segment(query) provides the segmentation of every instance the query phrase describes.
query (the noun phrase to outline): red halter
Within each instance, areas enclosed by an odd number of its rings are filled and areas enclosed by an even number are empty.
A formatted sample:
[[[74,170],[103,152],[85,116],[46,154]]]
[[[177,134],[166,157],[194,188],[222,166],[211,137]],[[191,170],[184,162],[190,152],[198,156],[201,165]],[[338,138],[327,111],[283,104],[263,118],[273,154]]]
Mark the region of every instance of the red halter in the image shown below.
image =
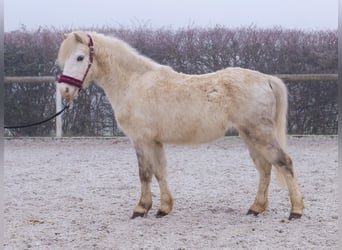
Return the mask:
[[[93,62],[94,54],[94,46],[92,38],[88,33],[87,35],[89,39],[88,48],[89,46],[89,62],[85,73],[82,80],[77,79],[73,77],[61,74],[58,80],[58,83],[66,83],[75,86],[79,88],[82,88],[82,85],[88,73]]]

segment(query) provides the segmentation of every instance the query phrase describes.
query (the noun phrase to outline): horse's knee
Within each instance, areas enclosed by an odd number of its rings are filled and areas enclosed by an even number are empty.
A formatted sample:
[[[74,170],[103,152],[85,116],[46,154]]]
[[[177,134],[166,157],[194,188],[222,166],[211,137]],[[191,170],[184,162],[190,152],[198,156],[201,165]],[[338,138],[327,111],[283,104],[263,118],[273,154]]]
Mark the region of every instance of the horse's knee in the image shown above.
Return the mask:
[[[143,182],[148,183],[152,181],[152,177],[153,175],[151,170],[150,169],[146,169],[139,167],[139,177],[141,182]]]
[[[136,148],[136,154],[138,162],[139,171],[139,175],[141,182],[151,182],[153,174],[153,172],[150,161],[149,160],[142,150],[137,147]]]

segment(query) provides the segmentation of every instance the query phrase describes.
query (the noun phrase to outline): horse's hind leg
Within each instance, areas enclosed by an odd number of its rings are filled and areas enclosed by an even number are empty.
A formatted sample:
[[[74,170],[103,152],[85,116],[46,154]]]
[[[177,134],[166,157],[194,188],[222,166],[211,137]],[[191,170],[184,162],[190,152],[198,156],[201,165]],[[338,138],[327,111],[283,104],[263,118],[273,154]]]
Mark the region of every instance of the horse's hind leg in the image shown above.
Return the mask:
[[[299,218],[301,217],[303,212],[304,206],[303,197],[299,189],[299,187],[294,173],[292,161],[291,159],[285,152],[281,151],[278,155],[277,158],[273,159],[273,165],[284,175],[288,189],[291,202],[292,205],[289,220]]]
[[[304,206],[303,197],[299,189],[295,175],[291,158],[284,151],[280,146],[276,137],[272,129],[264,129],[263,131],[257,130],[253,131],[244,129],[242,133],[245,135],[253,146],[253,148],[259,152],[267,161],[277,168],[282,173],[285,178],[288,189],[291,202],[291,210],[290,214],[289,219],[300,218],[303,212]]]
[[[291,210],[289,218],[290,220],[294,218],[300,218],[302,215],[304,207],[303,198],[298,185],[295,175],[291,158],[279,147],[273,148],[275,147],[270,145],[264,149],[269,161],[280,171],[285,178],[288,189],[291,202]]]
[[[148,212],[152,205],[151,182],[153,174],[155,175],[158,181],[160,187],[161,201],[160,208],[157,214],[157,218],[168,214],[172,209],[173,203],[173,199],[170,191],[169,190],[166,178],[166,161],[163,146],[161,143],[153,142],[154,141],[146,143],[147,142],[135,142],[135,147],[138,160],[139,170],[139,175],[141,183],[141,196],[140,200],[138,204],[134,210],[132,218],[146,216]]]
[[[270,181],[272,165],[255,149],[253,145],[250,141],[249,138],[244,135],[245,134],[240,133],[240,135],[248,147],[250,154],[250,155],[253,160],[254,164],[255,164],[260,176],[258,189],[256,197],[254,202],[250,208],[247,214],[252,214],[257,215],[267,209],[268,205],[268,189]]]

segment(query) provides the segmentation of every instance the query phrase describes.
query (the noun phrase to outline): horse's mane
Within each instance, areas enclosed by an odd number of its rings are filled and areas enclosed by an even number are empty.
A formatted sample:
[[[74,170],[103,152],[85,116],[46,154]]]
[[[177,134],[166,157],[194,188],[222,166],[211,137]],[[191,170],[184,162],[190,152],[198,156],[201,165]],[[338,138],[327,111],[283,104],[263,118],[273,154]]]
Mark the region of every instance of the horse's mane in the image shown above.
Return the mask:
[[[130,45],[126,42],[114,36],[106,36],[102,34],[94,33],[93,33],[95,36],[101,40],[109,42],[107,44],[109,45],[111,49],[109,52],[110,54],[114,54],[113,53],[117,56],[123,56],[127,58],[128,59],[132,57],[132,58],[140,60],[147,64],[149,64],[152,66],[160,66],[158,63],[151,59],[143,55],[136,49]]]

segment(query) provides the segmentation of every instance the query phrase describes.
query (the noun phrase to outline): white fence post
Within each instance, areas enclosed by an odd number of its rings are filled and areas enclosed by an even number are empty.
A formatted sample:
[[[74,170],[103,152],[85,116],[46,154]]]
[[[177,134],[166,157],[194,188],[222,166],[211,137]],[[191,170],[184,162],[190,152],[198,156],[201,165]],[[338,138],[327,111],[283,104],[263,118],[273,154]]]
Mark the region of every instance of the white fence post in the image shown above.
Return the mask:
[[[63,133],[62,128],[62,115],[60,115],[56,117],[56,137],[62,137]],[[58,85],[56,83],[56,113],[60,111],[62,108],[62,100],[60,92],[58,89]]]

